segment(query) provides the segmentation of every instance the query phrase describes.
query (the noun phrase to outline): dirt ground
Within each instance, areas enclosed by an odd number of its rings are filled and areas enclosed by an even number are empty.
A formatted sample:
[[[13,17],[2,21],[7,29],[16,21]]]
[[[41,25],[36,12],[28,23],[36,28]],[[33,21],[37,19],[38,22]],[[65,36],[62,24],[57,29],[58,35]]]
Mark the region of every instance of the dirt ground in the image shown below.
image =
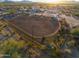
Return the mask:
[[[56,20],[51,19],[53,18],[43,16],[39,16],[31,15],[33,16],[26,15],[23,15],[19,16],[9,21],[14,24],[20,28],[22,29],[29,34],[37,37],[41,37],[52,34],[53,33],[58,29],[59,25],[58,21]]]

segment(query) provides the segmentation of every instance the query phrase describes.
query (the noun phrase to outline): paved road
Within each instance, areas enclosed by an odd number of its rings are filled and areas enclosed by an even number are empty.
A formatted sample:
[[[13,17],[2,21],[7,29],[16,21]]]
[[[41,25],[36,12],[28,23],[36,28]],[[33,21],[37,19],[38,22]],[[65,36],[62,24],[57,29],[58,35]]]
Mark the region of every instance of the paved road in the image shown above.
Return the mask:
[[[79,58],[79,51],[76,47],[72,49],[72,58]]]

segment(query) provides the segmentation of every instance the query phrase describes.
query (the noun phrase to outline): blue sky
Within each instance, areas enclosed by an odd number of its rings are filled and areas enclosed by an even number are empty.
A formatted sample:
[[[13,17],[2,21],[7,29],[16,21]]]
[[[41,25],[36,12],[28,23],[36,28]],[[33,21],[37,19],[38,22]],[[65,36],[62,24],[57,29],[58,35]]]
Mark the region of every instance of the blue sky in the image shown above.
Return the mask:
[[[39,1],[37,2],[41,1],[39,2],[45,1],[47,0],[29,0],[32,1]],[[23,1],[21,0],[11,0],[14,1]],[[79,0],[75,0],[75,1],[79,1]]]

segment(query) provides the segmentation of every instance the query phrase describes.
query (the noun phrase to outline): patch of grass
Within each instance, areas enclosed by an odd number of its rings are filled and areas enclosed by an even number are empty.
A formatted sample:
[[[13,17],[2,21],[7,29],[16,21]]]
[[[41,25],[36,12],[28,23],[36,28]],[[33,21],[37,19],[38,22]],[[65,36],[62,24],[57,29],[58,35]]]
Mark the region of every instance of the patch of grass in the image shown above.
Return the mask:
[[[79,28],[75,28],[70,32],[74,35],[79,35]]]

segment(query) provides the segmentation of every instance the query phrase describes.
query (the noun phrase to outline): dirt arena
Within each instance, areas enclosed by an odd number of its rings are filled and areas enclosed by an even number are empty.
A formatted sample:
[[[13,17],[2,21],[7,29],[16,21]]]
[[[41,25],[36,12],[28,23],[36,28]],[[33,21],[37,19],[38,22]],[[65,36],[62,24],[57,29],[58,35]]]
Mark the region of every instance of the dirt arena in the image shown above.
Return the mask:
[[[26,15],[23,15],[19,16],[9,21],[14,24],[20,28],[27,33],[32,36],[38,37],[42,37],[46,36],[44,37],[52,35],[58,30],[59,26],[59,22],[58,22],[56,18],[56,20],[52,18],[43,16],[39,16],[31,15],[33,16]]]

